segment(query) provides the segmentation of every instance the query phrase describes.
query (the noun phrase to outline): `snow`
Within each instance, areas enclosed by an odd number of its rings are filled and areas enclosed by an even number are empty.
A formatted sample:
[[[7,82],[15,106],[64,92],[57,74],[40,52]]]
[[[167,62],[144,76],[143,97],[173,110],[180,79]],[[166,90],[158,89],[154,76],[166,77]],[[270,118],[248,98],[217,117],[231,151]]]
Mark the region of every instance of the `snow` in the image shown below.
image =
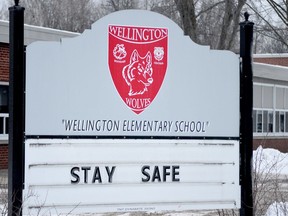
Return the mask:
[[[286,153],[282,153],[278,150],[270,148],[266,148],[264,149],[260,146],[258,149],[253,152],[253,165],[257,172],[266,173],[276,174],[283,175],[288,175],[288,154]]]
[[[288,203],[286,202],[287,203],[279,202],[274,202],[268,209],[265,216],[286,216],[287,214],[288,207]]]
[[[7,206],[3,205],[5,204],[0,204],[0,215],[2,216],[6,216],[7,214]]]
[[[288,154],[286,153],[282,153],[279,151],[275,149],[268,148],[264,149],[260,146],[258,149],[253,152],[253,165],[256,172],[262,174],[262,175],[269,174],[275,175],[275,177],[281,179],[285,179],[288,174]],[[284,202],[274,202],[269,206],[265,215],[266,216],[286,216],[287,214],[288,206],[288,202],[282,203]]]

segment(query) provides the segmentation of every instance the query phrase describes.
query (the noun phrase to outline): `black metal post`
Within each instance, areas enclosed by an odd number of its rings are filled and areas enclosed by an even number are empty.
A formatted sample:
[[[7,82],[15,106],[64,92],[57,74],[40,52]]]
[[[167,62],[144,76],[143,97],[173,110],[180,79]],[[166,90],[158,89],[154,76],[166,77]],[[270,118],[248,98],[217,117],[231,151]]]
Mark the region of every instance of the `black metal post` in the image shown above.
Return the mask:
[[[9,132],[8,175],[8,216],[17,216],[22,215],[22,193],[24,182],[24,110],[24,82],[25,78],[24,43],[24,8],[18,5],[19,1],[15,1],[15,5],[9,8],[9,49],[10,55],[9,94]]]
[[[240,159],[240,174],[241,196],[241,203],[240,216],[250,216],[254,215],[253,209],[252,180],[252,171],[253,137],[252,122],[253,106],[253,82],[252,59],[252,52],[253,30],[254,23],[249,21],[248,22],[249,15],[247,12],[243,15],[245,16],[245,21],[240,23],[240,56],[241,60],[240,71]]]

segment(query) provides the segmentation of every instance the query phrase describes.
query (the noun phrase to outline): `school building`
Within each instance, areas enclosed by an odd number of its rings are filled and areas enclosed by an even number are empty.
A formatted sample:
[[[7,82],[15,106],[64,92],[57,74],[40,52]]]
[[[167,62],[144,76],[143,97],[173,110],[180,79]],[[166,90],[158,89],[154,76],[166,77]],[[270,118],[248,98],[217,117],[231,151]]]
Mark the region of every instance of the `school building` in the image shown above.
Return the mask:
[[[253,144],[255,149],[259,145],[276,148],[284,152],[288,152],[288,54],[255,54],[253,57],[254,61],[253,68],[254,68],[253,75],[254,90],[253,94],[253,131],[254,139]]]
[[[284,152],[288,152],[288,54],[261,54],[254,55],[253,72],[254,91],[253,116],[253,133],[254,137],[253,144],[255,149],[260,145],[266,147],[271,147],[276,148]],[[9,116],[8,112],[9,76],[9,23],[6,21],[0,21],[0,169],[8,169],[8,120]],[[58,41],[62,38],[69,37],[74,37],[80,34],[70,32],[47,28],[25,25],[24,40],[25,47],[35,41]],[[39,82],[39,88],[42,86]]]

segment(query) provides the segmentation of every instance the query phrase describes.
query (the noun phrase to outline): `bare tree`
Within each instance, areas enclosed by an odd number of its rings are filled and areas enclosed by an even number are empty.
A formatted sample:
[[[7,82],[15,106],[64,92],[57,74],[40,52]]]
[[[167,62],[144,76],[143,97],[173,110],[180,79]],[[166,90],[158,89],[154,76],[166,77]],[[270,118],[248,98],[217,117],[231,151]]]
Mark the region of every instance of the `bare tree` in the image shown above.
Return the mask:
[[[139,1],[135,0],[105,0],[101,2],[102,11],[103,9],[106,13],[106,14],[117,11],[121,10],[130,9],[135,9],[139,8]]]
[[[225,7],[223,19],[222,21],[221,32],[218,45],[217,48],[220,49],[231,49],[233,44],[236,37],[237,30],[239,29],[240,13],[243,7],[246,2],[246,0],[231,1],[232,0],[225,0]]]
[[[63,0],[59,1],[51,0],[21,0],[20,3],[26,8],[25,13],[25,23],[35,25],[71,31],[81,32],[98,19],[112,12],[127,9],[144,9],[154,11],[164,15],[175,21],[183,30],[185,35],[189,35],[194,42],[204,45],[209,45],[213,49],[228,49],[238,52],[238,46],[239,37],[238,33],[241,14],[241,10],[246,7],[254,13],[251,18],[255,23],[255,35],[254,39],[255,43],[254,52],[287,52],[288,44],[288,33],[287,29],[288,19],[288,0],[203,0],[144,0],[140,1],[134,0],[103,0],[99,1],[89,0]],[[0,11],[0,19],[8,19],[8,5]],[[5,0],[10,2],[9,5],[13,5],[13,0]],[[274,21],[276,16],[279,22]]]
[[[227,49],[236,50],[235,41],[237,41],[237,35],[239,27],[240,13],[246,1],[247,0],[201,0],[203,1],[195,0],[146,0],[141,2],[133,0],[108,0],[106,1],[102,1],[101,7],[107,14],[111,12],[126,9],[148,9],[163,14],[176,22],[183,30],[185,35],[189,35],[194,42],[205,45],[210,45],[212,49]]]
[[[51,0],[22,0],[19,4],[25,7],[25,23],[28,24],[47,27],[64,30],[76,32],[83,32],[84,29],[90,28],[91,24],[101,17],[99,10],[96,3],[92,0],[63,0],[59,1]],[[14,5],[13,1],[9,0],[9,5]],[[3,13],[3,16],[8,16],[8,14]]]
[[[288,26],[288,1],[286,0],[279,1],[271,0],[267,0],[268,3],[285,25]]]
[[[196,12],[196,8],[195,1],[193,0],[175,0],[175,2],[177,6],[178,11],[179,11],[183,29],[185,35],[188,35],[193,41],[197,43],[198,42],[197,31],[197,25]]]
[[[13,4],[9,4],[8,1],[9,0],[4,0],[2,3],[2,9],[0,6],[0,20],[8,20],[9,12],[8,7],[12,5]]]
[[[257,36],[255,40],[257,47],[254,52],[279,52],[279,53],[283,52],[287,52],[288,44],[288,32],[287,34],[288,26],[288,0],[276,0],[256,1],[248,0],[247,5],[251,11],[255,14],[254,18],[258,20],[258,22],[255,26],[255,33]]]
[[[205,0],[201,1],[195,0],[175,0],[176,5],[179,12],[182,23],[184,34],[189,35],[192,40],[197,43],[204,44],[209,44],[212,48],[219,49],[233,49],[236,37],[239,27],[240,13],[242,9],[246,2],[246,0],[209,0],[211,1]]]
[[[147,9],[161,14],[171,19],[180,26],[182,26],[182,25],[179,12],[178,13],[176,2],[175,4],[174,0],[157,0],[149,1],[148,5],[147,3],[148,1],[146,0],[145,9]]]

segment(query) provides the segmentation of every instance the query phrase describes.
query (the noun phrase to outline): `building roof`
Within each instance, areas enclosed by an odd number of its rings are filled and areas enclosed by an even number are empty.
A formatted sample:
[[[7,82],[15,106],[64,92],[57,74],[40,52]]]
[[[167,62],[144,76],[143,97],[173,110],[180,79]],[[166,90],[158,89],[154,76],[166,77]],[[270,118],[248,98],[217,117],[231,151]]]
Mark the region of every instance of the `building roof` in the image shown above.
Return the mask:
[[[261,63],[254,62],[253,65],[253,75],[254,77],[265,78],[273,80],[286,81],[288,81],[288,67]]]
[[[263,54],[253,54],[253,58],[286,58],[288,57],[288,53],[267,53]]]
[[[77,33],[66,31],[48,28],[36,26],[28,25],[24,24],[24,44],[27,45],[35,41],[58,41],[62,38],[69,37],[74,37],[79,35],[81,34]],[[0,20],[0,43],[9,43],[9,22],[7,21]]]
[[[253,76],[255,77],[264,78],[277,81],[288,81],[288,53],[268,53],[266,54],[253,54],[253,62],[254,60],[253,67]]]
[[[265,63],[265,64],[278,65],[288,67],[288,53],[272,53],[274,54],[269,53],[267,54],[254,54],[253,56],[254,62]]]

